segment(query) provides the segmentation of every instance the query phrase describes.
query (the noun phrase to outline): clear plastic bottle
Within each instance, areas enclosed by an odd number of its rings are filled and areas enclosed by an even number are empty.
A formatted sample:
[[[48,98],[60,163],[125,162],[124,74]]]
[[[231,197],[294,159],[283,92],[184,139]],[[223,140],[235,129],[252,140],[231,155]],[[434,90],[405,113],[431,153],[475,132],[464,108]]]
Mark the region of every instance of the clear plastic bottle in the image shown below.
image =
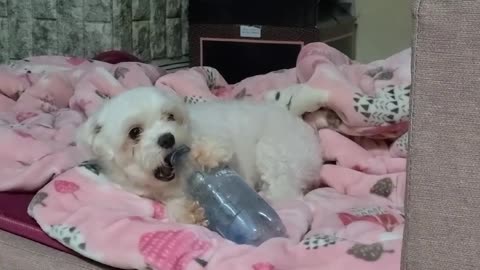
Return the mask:
[[[206,171],[194,169],[186,171],[186,166],[182,166],[182,157],[191,150],[185,146],[181,146],[169,158],[169,162],[178,170],[184,170],[180,173],[187,173],[186,191],[192,200],[197,201],[204,208],[206,218],[208,221],[208,228],[218,233],[225,238],[239,244],[258,245],[271,238],[278,237],[287,237],[286,230],[280,218],[273,208],[233,170],[227,166],[222,166]]]

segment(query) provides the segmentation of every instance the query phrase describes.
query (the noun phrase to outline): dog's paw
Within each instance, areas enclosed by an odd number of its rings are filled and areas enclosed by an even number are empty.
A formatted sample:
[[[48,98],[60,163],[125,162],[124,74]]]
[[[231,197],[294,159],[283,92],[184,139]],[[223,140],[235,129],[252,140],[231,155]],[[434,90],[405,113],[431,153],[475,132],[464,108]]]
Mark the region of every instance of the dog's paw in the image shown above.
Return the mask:
[[[329,98],[329,92],[322,89],[317,88],[313,88],[305,84],[297,84],[281,89],[277,90],[273,90],[269,91],[264,94],[264,101],[279,105],[285,108],[296,116],[300,116],[307,112],[313,112],[325,106]]]
[[[187,209],[190,214],[189,213],[189,217],[192,225],[193,224],[204,226],[209,226],[208,221],[205,216],[205,211],[203,207],[201,207],[199,203],[195,201],[190,201],[187,205]]]
[[[321,109],[319,110],[311,113],[307,113],[304,117],[305,122],[311,125],[315,130],[326,128],[336,129],[337,128],[342,124],[342,120],[340,118],[334,111],[327,109]]]
[[[209,139],[205,138],[199,138],[195,139],[192,145],[191,156],[194,161],[199,165],[207,169],[216,167],[223,163],[227,162],[232,158],[232,153],[227,146]]]
[[[171,201],[167,202],[167,210],[169,214],[175,221],[179,223],[199,225],[204,226],[208,226],[208,221],[205,217],[205,210],[200,206],[198,202],[185,199],[176,199]]]

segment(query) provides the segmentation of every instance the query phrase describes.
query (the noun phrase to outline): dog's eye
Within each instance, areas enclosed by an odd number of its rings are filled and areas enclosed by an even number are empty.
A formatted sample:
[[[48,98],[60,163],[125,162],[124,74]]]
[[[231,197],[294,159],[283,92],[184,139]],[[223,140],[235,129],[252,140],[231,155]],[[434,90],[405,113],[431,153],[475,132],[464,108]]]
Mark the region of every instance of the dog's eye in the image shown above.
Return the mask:
[[[175,121],[175,116],[174,115],[170,113],[171,114],[167,114],[167,120],[170,121]]]
[[[142,131],[142,128],[138,127],[136,127],[132,128],[129,132],[129,137],[134,140],[138,139],[138,138],[140,135]]]

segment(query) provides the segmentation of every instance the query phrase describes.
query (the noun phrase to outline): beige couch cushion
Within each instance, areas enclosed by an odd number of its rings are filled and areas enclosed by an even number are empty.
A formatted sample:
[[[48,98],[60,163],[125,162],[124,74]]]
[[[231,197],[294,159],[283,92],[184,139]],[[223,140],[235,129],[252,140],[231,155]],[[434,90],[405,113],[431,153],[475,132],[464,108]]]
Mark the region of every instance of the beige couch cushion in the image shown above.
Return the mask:
[[[6,232],[0,230],[0,269],[3,270],[84,270],[96,270],[113,269],[103,266],[101,266],[69,254],[55,250],[45,246]]]
[[[410,140],[409,183],[407,198],[407,229],[404,248],[404,266],[409,270],[425,270],[480,269],[480,78],[480,1],[459,1],[417,0],[414,8],[417,21],[414,42],[414,76],[412,110],[412,129]]]

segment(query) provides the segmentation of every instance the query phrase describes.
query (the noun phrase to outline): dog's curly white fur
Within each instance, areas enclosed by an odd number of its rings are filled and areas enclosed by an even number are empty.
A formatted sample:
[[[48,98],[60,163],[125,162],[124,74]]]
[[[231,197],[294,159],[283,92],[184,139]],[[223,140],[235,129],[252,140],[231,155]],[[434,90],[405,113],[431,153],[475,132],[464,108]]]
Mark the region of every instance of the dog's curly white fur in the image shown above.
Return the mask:
[[[105,170],[107,177],[124,189],[142,196],[167,202],[167,211],[179,222],[192,223],[202,223],[202,209],[185,198],[183,191],[184,176],[171,170],[163,159],[178,145],[185,144],[191,147],[190,159],[201,166],[210,168],[226,162],[234,169],[253,187],[263,186],[261,191],[267,198],[274,201],[298,197],[319,178],[322,163],[321,148],[319,140],[313,129],[300,119],[283,108],[273,105],[242,101],[209,102],[197,104],[187,105],[178,97],[152,87],[144,87],[131,90],[112,98],[84,123],[77,135],[79,145],[86,146]]]

